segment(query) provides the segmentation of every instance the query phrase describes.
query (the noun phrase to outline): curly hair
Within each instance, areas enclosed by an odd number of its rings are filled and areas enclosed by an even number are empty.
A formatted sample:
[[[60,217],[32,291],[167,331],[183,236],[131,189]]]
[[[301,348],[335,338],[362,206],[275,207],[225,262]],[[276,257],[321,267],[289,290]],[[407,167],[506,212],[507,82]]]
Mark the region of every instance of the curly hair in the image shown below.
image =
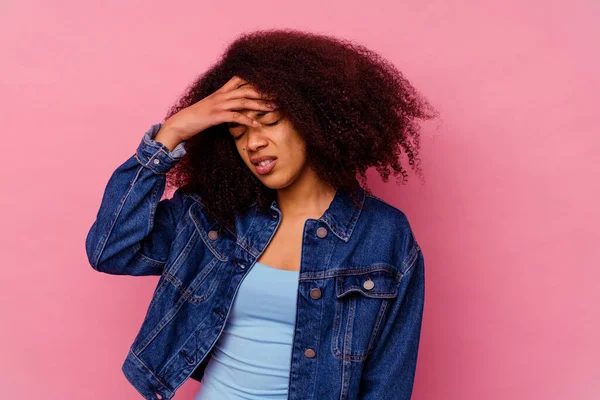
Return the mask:
[[[408,176],[399,159],[403,151],[412,169],[422,177],[419,157],[419,127],[414,120],[434,118],[438,114],[393,64],[365,46],[331,36],[290,29],[267,29],[242,34],[228,46],[219,60],[191,84],[167,114],[166,119],[216,91],[235,75],[249,82],[260,92],[273,100],[306,142],[307,162],[320,178],[337,188],[355,188],[360,185],[370,194],[370,190],[366,185],[366,170],[374,165],[385,183],[391,173],[402,176],[403,185]],[[265,211],[276,197],[276,190],[268,188],[253,175],[240,156],[226,122],[211,127],[186,141],[187,155],[167,173],[167,186],[199,194],[205,207],[226,226],[234,227],[234,213],[243,212],[256,203]]]

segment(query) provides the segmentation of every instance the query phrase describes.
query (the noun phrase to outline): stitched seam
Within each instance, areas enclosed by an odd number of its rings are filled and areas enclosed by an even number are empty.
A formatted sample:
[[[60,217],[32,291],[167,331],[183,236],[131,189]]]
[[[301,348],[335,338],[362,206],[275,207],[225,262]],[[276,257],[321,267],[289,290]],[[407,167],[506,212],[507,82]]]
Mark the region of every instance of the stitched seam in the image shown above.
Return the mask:
[[[159,203],[156,200],[157,196],[159,196],[158,192],[159,192],[160,185],[155,185],[151,193],[150,202],[150,212],[148,217],[147,226],[149,227],[155,223],[154,218],[157,206],[152,207],[152,205]],[[150,234],[151,230],[150,228],[147,234]],[[157,200],[160,200],[160,196],[159,199]]]
[[[343,313],[343,307],[341,311],[339,310],[343,305],[341,301],[336,300],[334,312],[334,324],[332,332],[332,344],[333,352],[334,356],[338,357],[341,352],[338,347],[339,336],[341,328],[341,317]]]
[[[130,352],[135,359],[150,373],[152,377],[162,385],[172,394],[171,392],[172,392],[169,386],[167,385],[153,373],[151,369],[137,356],[133,350],[134,349],[130,349]]]
[[[188,255],[193,244],[195,237],[195,233],[198,231],[193,227],[192,233],[189,237],[184,247],[178,255],[174,261],[168,269],[167,273],[168,272],[173,275],[178,271],[179,267],[183,264],[182,261],[186,259]]]
[[[389,302],[384,300],[380,308],[371,337],[368,344],[365,356],[366,359],[372,349],[375,341],[375,339],[378,334],[381,322],[383,320],[383,316],[385,313],[385,311]]]
[[[193,294],[197,287],[201,285],[211,273],[215,266],[219,261],[215,257],[201,272],[204,276],[197,278],[199,280],[192,286],[190,286],[189,290],[173,275],[169,272],[165,272],[165,278],[175,286],[179,291],[184,298],[190,302],[198,304],[204,301],[214,290],[216,286],[217,279],[212,283],[208,291],[204,295],[198,296]]]
[[[395,280],[399,283],[403,275],[393,267],[392,267],[387,264],[372,264],[371,266],[362,268],[351,268],[340,270],[333,270],[314,272],[305,272],[300,275],[300,280],[317,280],[335,277],[340,276],[361,274],[367,274],[371,272],[380,271],[384,271],[389,272],[395,275]],[[372,267],[375,265],[379,266],[375,268]]]
[[[206,233],[205,234],[204,228],[198,220],[190,208],[189,213],[190,217],[193,221],[195,225],[202,240],[209,249],[219,260],[223,261],[227,261],[228,257],[217,250],[218,249],[207,240],[209,240]]]
[[[154,339],[160,332],[175,316],[185,301],[180,298],[173,308],[161,319],[156,327],[149,333],[147,338],[142,342],[138,345],[139,349],[138,352],[140,353],[146,349],[146,348]]]
[[[100,242],[98,246],[99,250],[97,250],[97,256],[95,257],[94,264],[97,265],[99,261],[112,232],[112,231],[121,212],[125,202],[129,196],[132,190],[135,183],[138,179],[139,175],[141,171],[141,168],[139,168],[134,179],[132,184],[130,185],[129,189],[122,198],[118,208],[111,224],[104,240]]]
[[[158,175],[166,175],[166,171],[164,172],[159,171],[154,169],[150,164],[150,160],[152,160],[156,154],[156,153],[151,157],[147,163],[143,163],[139,157],[137,150],[135,156],[135,157],[141,166],[145,167],[149,169],[154,173]]]
[[[414,245],[408,257],[406,258],[402,264],[402,270],[406,272],[402,273],[405,275],[413,268],[418,257],[418,252],[420,251],[420,247],[416,245]],[[407,264],[411,266],[409,267],[405,270]],[[409,261],[406,260],[411,260]]]
[[[167,261],[162,261],[154,259],[145,255],[139,251],[134,255],[139,261],[149,264],[150,264],[151,267],[155,267],[159,268],[165,265]]]

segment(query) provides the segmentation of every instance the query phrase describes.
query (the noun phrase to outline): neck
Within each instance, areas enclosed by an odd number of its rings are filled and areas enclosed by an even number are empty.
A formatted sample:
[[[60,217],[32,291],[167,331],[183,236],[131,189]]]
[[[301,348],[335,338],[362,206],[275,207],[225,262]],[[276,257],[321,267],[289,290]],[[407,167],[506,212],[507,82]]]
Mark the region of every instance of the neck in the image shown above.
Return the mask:
[[[329,206],[335,195],[336,189],[331,185],[318,178],[314,172],[309,172],[302,175],[292,184],[284,188],[277,190],[277,203],[283,215],[287,217],[312,218],[316,219],[320,218]]]

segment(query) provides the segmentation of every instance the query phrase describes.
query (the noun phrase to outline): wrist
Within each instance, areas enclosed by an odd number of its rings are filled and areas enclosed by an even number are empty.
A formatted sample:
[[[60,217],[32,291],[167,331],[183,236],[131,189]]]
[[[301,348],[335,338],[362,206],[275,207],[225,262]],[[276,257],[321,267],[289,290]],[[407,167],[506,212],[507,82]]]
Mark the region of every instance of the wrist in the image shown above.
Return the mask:
[[[173,151],[177,145],[179,145],[182,141],[182,140],[177,132],[169,126],[165,124],[163,124],[153,139],[155,141],[161,143],[169,149],[169,151]]]

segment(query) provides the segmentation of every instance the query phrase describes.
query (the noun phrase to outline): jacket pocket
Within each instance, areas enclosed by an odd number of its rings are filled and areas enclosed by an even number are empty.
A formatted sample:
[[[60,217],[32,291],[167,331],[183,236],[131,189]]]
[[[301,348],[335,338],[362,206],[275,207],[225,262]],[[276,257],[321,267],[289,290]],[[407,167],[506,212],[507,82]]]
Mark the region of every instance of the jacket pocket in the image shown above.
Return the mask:
[[[217,258],[212,258],[208,263],[201,268],[199,272],[195,272],[186,275],[194,276],[188,280],[183,280],[167,271],[166,278],[179,292],[181,297],[193,304],[202,304],[213,294],[219,283],[219,269],[225,263],[219,262]]]
[[[401,274],[391,266],[384,264],[375,264],[365,268],[358,268],[342,271],[335,279],[335,290],[336,300],[334,316],[332,342],[332,351],[336,357],[358,361],[364,360],[373,346],[382,327],[385,323],[389,302],[398,295],[398,290]]]
[[[177,301],[183,299],[193,304],[199,304],[203,303],[212,295],[219,283],[221,275],[219,271],[223,268],[224,262],[218,258],[216,258],[212,252],[207,251],[205,242],[201,239],[199,234],[193,224],[188,224],[189,234],[182,249],[169,267],[165,270],[164,277],[175,288],[178,295],[173,301]]]

